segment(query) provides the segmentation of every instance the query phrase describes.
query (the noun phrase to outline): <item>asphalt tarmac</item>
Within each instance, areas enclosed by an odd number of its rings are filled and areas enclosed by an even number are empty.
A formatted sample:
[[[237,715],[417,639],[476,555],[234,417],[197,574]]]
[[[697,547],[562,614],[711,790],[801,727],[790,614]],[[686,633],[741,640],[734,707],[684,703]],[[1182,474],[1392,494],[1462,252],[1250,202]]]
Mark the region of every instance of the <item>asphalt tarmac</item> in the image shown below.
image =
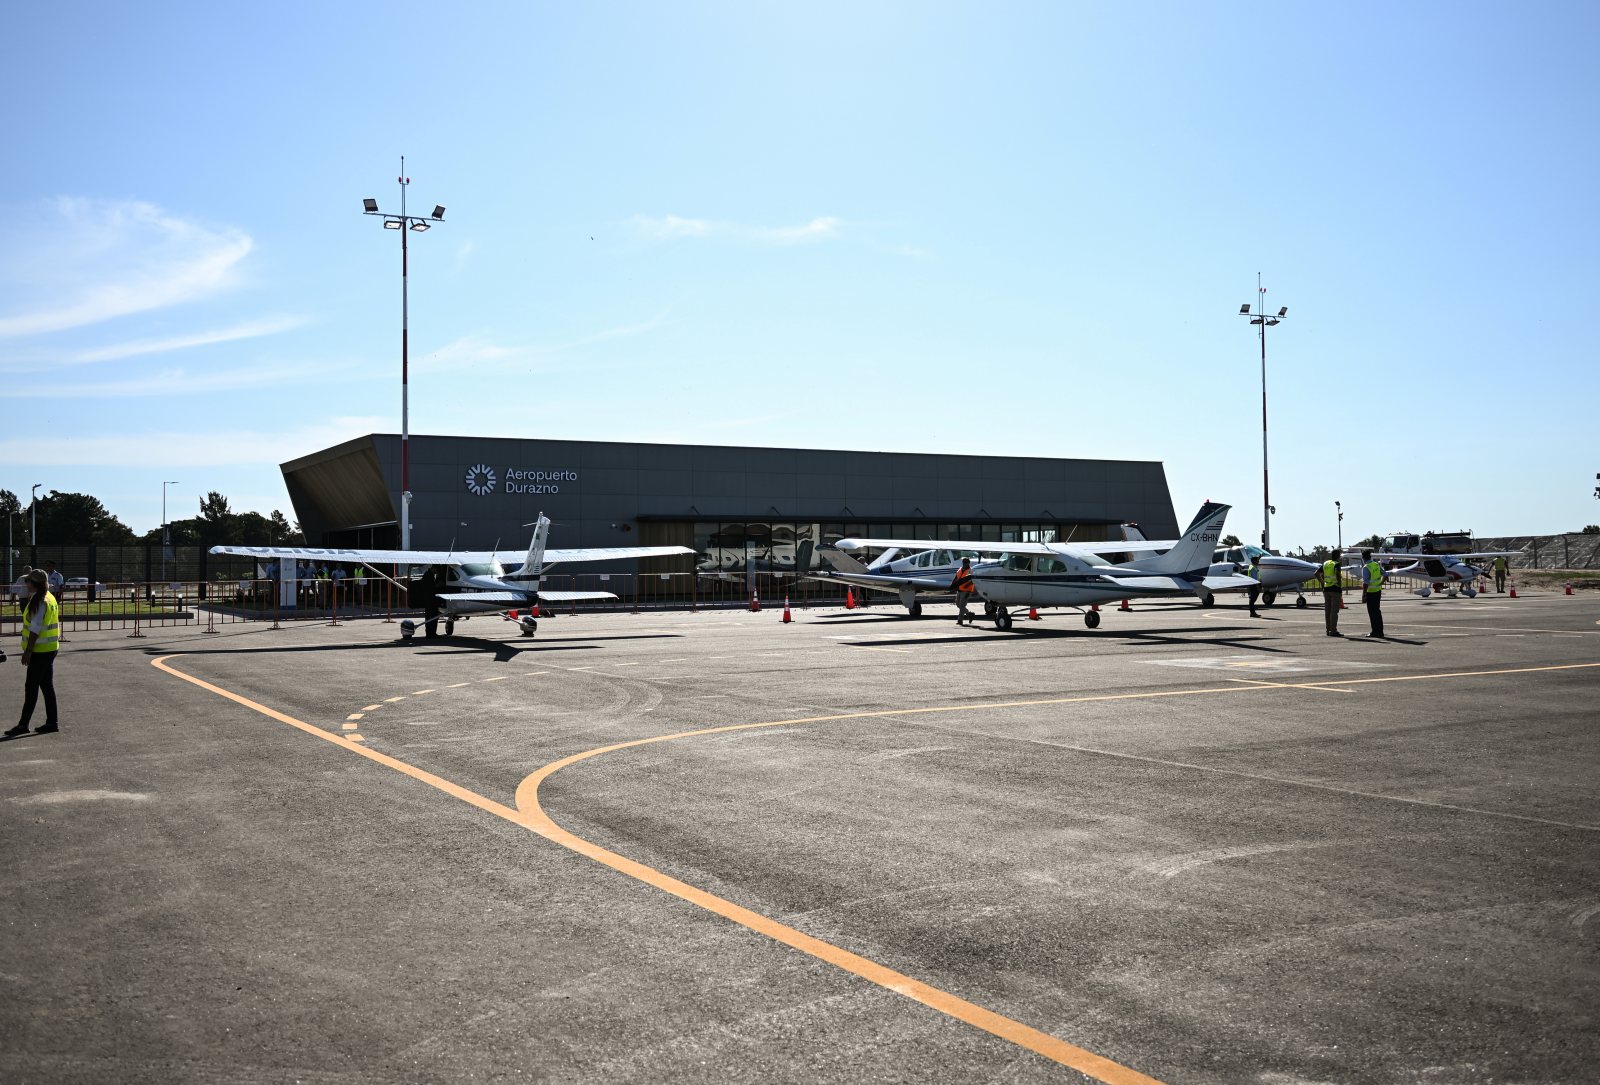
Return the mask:
[[[954,624],[952,606],[911,622],[897,606],[797,611],[607,614],[545,619],[533,640],[487,617],[461,624],[454,638],[399,644],[392,623],[198,629],[70,633],[57,669],[63,732],[0,742],[0,1081],[31,1082],[921,1082],[1574,1083],[1595,1081],[1600,1043],[1600,598],[1388,598],[1389,641],[1371,641],[1353,592],[1341,640],[1323,636],[1320,610],[1142,605],[1089,631],[1075,613],[1054,611],[1007,634]],[[0,673],[8,712],[21,702],[21,671],[12,650]]]

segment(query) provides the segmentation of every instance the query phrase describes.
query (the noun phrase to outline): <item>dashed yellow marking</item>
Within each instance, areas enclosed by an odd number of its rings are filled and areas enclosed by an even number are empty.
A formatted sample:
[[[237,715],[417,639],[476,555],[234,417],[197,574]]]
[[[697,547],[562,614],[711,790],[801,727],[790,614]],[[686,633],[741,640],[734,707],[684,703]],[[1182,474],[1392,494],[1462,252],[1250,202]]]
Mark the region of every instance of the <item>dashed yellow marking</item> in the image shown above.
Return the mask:
[[[459,688],[472,684],[468,682],[460,682],[452,684],[446,688]]]
[[[431,689],[424,689],[422,690],[415,691],[410,696],[419,696],[429,694],[437,690]]]
[[[362,712],[369,712],[374,711],[380,708],[381,704],[371,704],[363,708]]]
[[[400,695],[384,699],[386,703],[394,703],[405,699],[405,695]]]
[[[358,720],[364,717],[364,713],[357,712],[347,715],[347,720]]]
[[[487,678],[482,681],[487,682],[506,680],[509,676],[505,676],[501,675],[503,676],[498,676]]]
[[[544,671],[534,671],[532,672],[524,672],[524,676],[531,676],[544,675],[550,672]]]
[[[357,742],[364,741],[364,736],[358,733],[353,733],[353,732],[342,737],[344,737],[353,742]]]
[[[357,730],[358,726],[356,723],[347,722],[342,724],[342,728],[347,731],[352,731]]]

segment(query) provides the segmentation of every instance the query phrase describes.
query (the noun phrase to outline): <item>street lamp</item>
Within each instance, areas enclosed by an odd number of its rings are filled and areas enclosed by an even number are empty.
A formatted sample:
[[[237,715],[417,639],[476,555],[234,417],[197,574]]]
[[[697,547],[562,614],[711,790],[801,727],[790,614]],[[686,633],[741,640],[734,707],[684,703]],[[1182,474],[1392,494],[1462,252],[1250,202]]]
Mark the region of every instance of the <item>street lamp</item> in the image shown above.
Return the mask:
[[[1336,546],[1342,551],[1342,525],[1343,515],[1341,501],[1335,500],[1336,511],[1337,515],[1337,537]]]
[[[166,568],[167,556],[170,549],[170,537],[168,526],[166,507],[166,486],[180,484],[177,480],[162,482],[163,489],[162,506],[162,582],[166,581]]]
[[[1265,289],[1258,272],[1258,306],[1255,312],[1248,303],[1240,306],[1239,315],[1249,318],[1249,324],[1259,327],[1262,395],[1263,463],[1263,519],[1262,546],[1270,551],[1270,515],[1275,511],[1270,502],[1268,462],[1267,392],[1266,375],[1266,328],[1277,325],[1286,318],[1287,307],[1280,307],[1276,315],[1267,314],[1265,302]]]
[[[37,491],[43,484],[37,483],[32,485],[31,496],[31,518],[30,541],[34,560],[37,560]]]
[[[430,216],[411,216],[406,213],[406,192],[409,182],[401,156],[401,175],[397,179],[400,186],[401,210],[398,215],[381,212],[375,198],[363,198],[363,214],[382,217],[384,229],[399,231],[402,254],[402,423],[401,446],[401,550],[409,549],[410,517],[409,511],[412,495],[409,484],[408,353],[408,260],[407,235],[411,232],[426,232],[432,225],[442,222],[445,210],[444,206],[436,204]]]

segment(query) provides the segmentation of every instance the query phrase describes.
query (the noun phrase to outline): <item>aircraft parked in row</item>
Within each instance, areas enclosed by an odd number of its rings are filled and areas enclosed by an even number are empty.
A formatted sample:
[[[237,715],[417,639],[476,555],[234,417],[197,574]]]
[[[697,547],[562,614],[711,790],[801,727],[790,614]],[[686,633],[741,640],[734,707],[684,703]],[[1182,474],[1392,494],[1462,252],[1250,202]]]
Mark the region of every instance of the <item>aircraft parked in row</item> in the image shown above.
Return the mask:
[[[526,556],[509,570],[503,562],[515,559],[516,551],[473,552],[289,547],[214,546],[209,553],[291,563],[302,561],[360,563],[409,593],[410,586],[386,576],[374,566],[383,565],[438,567],[442,572],[442,589],[433,593],[448,636],[453,632],[455,622],[476,614],[504,614],[516,621],[523,635],[533,636],[538,624],[532,613],[540,605],[618,598],[614,593],[601,591],[553,591],[540,588],[540,581],[549,568],[557,564],[690,554],[695,551],[685,546],[645,546],[546,550],[546,543],[551,521],[540,513]],[[412,606],[426,606],[427,600],[413,599]]]
[[[1257,584],[1257,580],[1234,573],[1212,575],[1210,562],[1230,506],[1207,503],[1181,538],[1159,553],[1147,552],[1144,556],[1116,566],[1100,555],[1099,550],[1154,551],[1158,546],[1149,542],[1117,542],[1088,545],[1067,543],[946,541],[936,543],[935,558],[941,550],[996,556],[994,560],[972,566],[975,588],[989,605],[998,630],[1013,628],[1012,607],[1062,607],[1082,610],[1088,627],[1097,628],[1101,614],[1092,607],[1128,598],[1155,598],[1194,595],[1204,599],[1216,591],[1241,590]],[[841,551],[899,548],[927,550],[930,540],[848,538],[836,544]],[[879,586],[905,591],[905,575],[867,574]],[[938,586],[949,592],[950,579]]]
[[[1435,591],[1441,591],[1451,598],[1459,594],[1471,599],[1480,593],[1472,586],[1478,579],[1489,575],[1485,569],[1472,565],[1469,561],[1518,556],[1522,551],[1473,551],[1470,532],[1445,533],[1429,532],[1419,535],[1402,531],[1385,537],[1372,556],[1386,567],[1386,574],[1424,579],[1425,585],[1413,592],[1426,599]]]

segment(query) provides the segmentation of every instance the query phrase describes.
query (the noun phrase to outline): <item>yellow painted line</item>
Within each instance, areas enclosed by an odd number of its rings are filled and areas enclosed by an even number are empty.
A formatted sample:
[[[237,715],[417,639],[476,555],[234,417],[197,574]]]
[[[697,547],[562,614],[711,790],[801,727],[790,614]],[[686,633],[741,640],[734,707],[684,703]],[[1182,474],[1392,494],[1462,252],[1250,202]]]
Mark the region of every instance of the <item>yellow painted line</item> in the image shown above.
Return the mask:
[[[1354,691],[1318,685],[1302,684],[1288,685],[1241,678],[1230,678],[1229,681],[1248,683],[1261,688],[1281,688],[1304,689],[1351,694]]]
[[[362,711],[367,712],[374,711],[380,708],[381,704],[370,704],[372,705],[365,706]]]
[[[534,676],[543,675],[550,672],[544,671],[534,671],[532,672],[524,672],[524,676]]]
[[[531,805],[527,811],[511,808],[391,756],[357,744],[362,736],[333,734],[168,665],[175,655],[151,660],[158,669],[264,715],[363,756],[628,875],[691,902],[902,995],[1110,1085],[1163,1085],[1149,1076],[894,971],[871,960],[802,933],[579,838],[554,823],[537,804],[537,783],[568,764],[617,749],[695,735],[782,725],[777,723],[729,726],[654,738],[605,747],[554,762],[522,781],[517,790],[518,807],[523,807],[525,792]],[[881,711],[795,722],[892,715]],[[957,705],[942,710],[957,711]]]
[[[405,695],[400,695],[384,699],[386,703],[394,703],[405,699]]]
[[[1281,689],[1322,688],[1312,684],[1261,684],[1242,681],[1230,686],[882,710],[715,727],[652,737],[593,749],[552,762],[526,777],[517,788],[515,810],[407,763],[355,743],[361,736],[337,736],[166,665],[171,655],[152,660],[152,666],[260,713],[352,751],[533,832],[622,873],[916,1001],[1110,1085],[1161,1085],[1146,1075],[894,971],[868,959],[805,934],[592,843],[561,828],[543,810],[538,800],[539,784],[562,768],[609,752],[692,737],[820,722],[1039,706],[1253,692]],[[1348,680],[1346,685],[1598,668],[1600,662]],[[1543,820],[1503,814],[1518,820]]]
[[[900,653],[908,653],[912,649],[876,646],[856,645],[845,645],[859,650],[870,651]]]
[[[412,696],[417,696],[429,694],[437,690],[431,689],[424,689],[422,690],[414,691]]]
[[[364,717],[364,713],[356,712],[358,713],[352,713],[347,716],[347,720],[358,720]]]
[[[358,733],[351,733],[343,737],[352,742],[357,742],[364,741],[364,736]]]
[[[487,678],[482,681],[488,682],[504,680],[510,676],[502,676],[504,675]]]
[[[342,724],[342,728],[347,731],[353,731],[358,729],[358,724],[349,722]]]
[[[459,688],[472,684],[468,682],[462,682],[451,684],[448,688]]]

